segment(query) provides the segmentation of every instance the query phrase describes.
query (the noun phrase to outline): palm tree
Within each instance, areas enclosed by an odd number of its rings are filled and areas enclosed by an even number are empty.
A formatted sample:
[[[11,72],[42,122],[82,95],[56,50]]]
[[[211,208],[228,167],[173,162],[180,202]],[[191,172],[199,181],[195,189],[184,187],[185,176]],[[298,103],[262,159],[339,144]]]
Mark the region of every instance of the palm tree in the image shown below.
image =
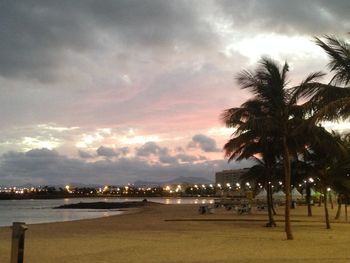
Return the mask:
[[[330,60],[328,66],[332,74],[334,74],[331,80],[328,84],[316,83],[305,83],[302,85],[295,88],[296,92],[300,95],[311,99],[304,104],[314,116],[310,119],[315,123],[324,120],[328,120],[332,121],[340,118],[345,119],[350,116],[350,45],[345,40],[339,39],[333,36],[325,36],[323,41],[321,38],[314,37],[316,44],[322,48],[327,54]]]
[[[267,191],[266,200],[267,200],[268,218],[268,223],[264,226],[269,227],[275,227],[276,223],[274,219],[274,216],[276,213],[273,206],[272,191],[271,183],[275,177],[274,174],[275,167],[273,158],[269,160],[265,157],[269,154],[262,153],[262,160],[255,158],[256,162],[259,163],[250,168],[247,173],[243,174],[242,177],[247,180],[253,182],[256,187],[257,188],[261,183]],[[236,159],[240,160],[241,156]],[[228,146],[229,142],[226,146]]]
[[[344,154],[343,158],[339,159],[336,164],[333,168],[333,174],[331,183],[331,187],[338,193],[337,204],[338,202],[338,207],[335,219],[339,219],[341,212],[341,207],[345,200],[345,208],[347,205],[347,201],[349,196],[350,190],[350,161],[348,157],[350,156],[350,140],[349,136],[338,136],[345,150],[345,154]]]
[[[247,101],[237,108],[226,109],[223,114],[223,119],[227,127],[233,127],[237,130],[233,133],[233,137],[224,147],[230,162],[238,155],[242,158],[249,158],[253,156],[257,153],[256,142],[260,142],[262,148],[259,153],[264,156],[269,154],[276,158],[282,156],[284,172],[286,198],[285,211],[285,230],[288,240],[293,239],[291,228],[290,219],[291,193],[290,195],[291,173],[289,141],[290,131],[294,130],[299,121],[302,117],[301,107],[297,105],[298,93],[292,93],[291,89],[287,89],[287,73],[289,69],[287,62],[280,68],[276,62],[268,58],[262,58],[259,66],[255,72],[243,71],[238,75],[237,80],[242,89],[249,89],[254,95],[253,99]],[[303,85],[313,82],[316,78],[321,76],[321,73],[315,73],[308,76]]]
[[[306,146],[304,146],[303,151],[299,150],[303,148],[299,148],[298,159],[293,160],[291,164],[292,176],[292,184],[295,186],[300,184],[304,182],[305,184],[306,199],[307,207],[307,215],[311,217],[312,216],[311,187],[312,180],[310,177],[312,177],[310,164],[299,158],[300,154],[304,153],[306,149],[304,147]],[[303,137],[307,138],[306,136]],[[306,144],[308,143],[307,141]]]
[[[321,186],[324,197],[324,206],[326,222],[326,229],[331,229],[330,225],[328,209],[327,205],[328,187],[332,187],[336,181],[340,179],[339,168],[342,161],[347,158],[347,151],[343,144],[341,137],[333,133],[329,133],[322,127],[318,126],[314,126],[309,132],[304,135],[308,136],[311,139],[306,151],[304,153],[304,160],[310,164],[311,170],[314,175],[318,178]]]

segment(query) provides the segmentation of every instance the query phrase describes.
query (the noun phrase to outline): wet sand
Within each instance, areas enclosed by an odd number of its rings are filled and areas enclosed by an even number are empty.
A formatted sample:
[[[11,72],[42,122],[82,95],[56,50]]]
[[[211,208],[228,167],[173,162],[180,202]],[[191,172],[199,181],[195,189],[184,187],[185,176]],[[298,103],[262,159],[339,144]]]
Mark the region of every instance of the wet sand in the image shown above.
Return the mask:
[[[315,215],[311,218],[306,216],[306,207],[299,207],[292,211],[292,224],[295,240],[287,242],[283,229],[283,207],[278,209],[277,228],[265,228],[266,212],[254,211],[249,215],[239,215],[233,211],[227,211],[223,208],[215,209],[214,214],[198,215],[198,205],[173,205],[149,204],[145,207],[129,209],[127,214],[103,218],[57,223],[30,225],[26,233],[24,262],[31,263],[74,262],[185,262],[289,262],[350,262],[350,223],[345,223],[344,215],[336,223],[333,219],[331,231],[324,228],[322,207],[314,206],[313,211]],[[10,262],[11,230],[7,227],[2,227],[0,231],[0,263]],[[330,209],[332,219],[336,211]]]

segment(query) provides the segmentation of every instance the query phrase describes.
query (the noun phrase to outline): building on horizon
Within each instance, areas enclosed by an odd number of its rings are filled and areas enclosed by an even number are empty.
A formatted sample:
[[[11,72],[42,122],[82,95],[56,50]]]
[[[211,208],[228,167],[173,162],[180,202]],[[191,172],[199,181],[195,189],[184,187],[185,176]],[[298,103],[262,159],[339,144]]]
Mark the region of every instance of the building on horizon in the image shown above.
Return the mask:
[[[248,172],[250,168],[243,168],[245,169],[225,170],[215,173],[215,182],[217,189],[216,195],[218,196],[225,197],[240,197],[247,196],[247,191],[248,189],[250,193],[251,186],[252,187],[249,182],[245,182],[242,177],[242,175]]]
[[[227,170],[219,171],[221,172],[216,172],[215,177],[215,182],[216,186],[220,185],[224,187],[225,186],[234,186],[238,183],[239,184],[244,183],[242,180],[241,176],[245,173],[248,172],[249,168],[245,168],[243,169]]]

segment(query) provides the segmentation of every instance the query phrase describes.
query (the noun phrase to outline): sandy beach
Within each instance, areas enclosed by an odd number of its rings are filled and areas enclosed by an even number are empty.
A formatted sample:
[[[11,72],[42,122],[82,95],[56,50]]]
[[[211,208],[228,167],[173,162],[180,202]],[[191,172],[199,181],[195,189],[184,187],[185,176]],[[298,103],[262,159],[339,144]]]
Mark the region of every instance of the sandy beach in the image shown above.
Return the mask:
[[[292,224],[295,237],[295,241],[286,241],[283,229],[283,207],[278,209],[277,228],[267,228],[263,226],[266,222],[266,212],[253,211],[251,215],[239,215],[233,211],[227,211],[222,208],[215,209],[213,214],[199,215],[198,210],[198,205],[172,205],[150,204],[143,208],[129,209],[129,213],[123,215],[86,220],[57,223],[30,225],[26,233],[24,262],[32,263],[73,262],[194,262],[202,263],[213,262],[350,262],[350,252],[348,248],[350,241],[350,223],[345,223],[344,216],[336,222],[332,221],[332,230],[326,230],[323,220],[322,207],[313,207],[314,217],[306,217],[306,207],[300,206],[292,211]],[[3,226],[0,230],[0,263],[6,263],[10,261],[11,229]],[[332,220],[336,211],[330,209]]]

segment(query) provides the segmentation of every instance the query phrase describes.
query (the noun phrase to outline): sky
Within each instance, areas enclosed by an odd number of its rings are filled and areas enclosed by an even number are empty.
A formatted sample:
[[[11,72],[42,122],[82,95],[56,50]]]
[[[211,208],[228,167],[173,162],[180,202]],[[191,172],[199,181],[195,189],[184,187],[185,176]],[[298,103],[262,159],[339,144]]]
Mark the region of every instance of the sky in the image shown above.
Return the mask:
[[[216,171],[249,167],[252,163],[248,161],[227,163],[222,148],[234,130],[225,128],[219,116],[224,109],[240,106],[250,95],[239,88],[234,77],[244,69],[253,70],[262,56],[268,56],[281,63],[288,61],[290,68],[290,85],[296,85],[311,72],[322,71],[328,73],[324,81],[330,78],[327,68],[328,58],[314,42],[313,37],[328,34],[346,38],[350,27],[350,2],[346,0],[268,0],[264,1],[218,0],[183,1],[179,0],[104,0],[17,1],[1,0],[0,5],[0,185],[13,185],[32,184],[37,185],[74,183],[97,184],[124,184],[136,181],[164,181],[181,176],[198,177],[213,180]],[[345,123],[327,126],[348,130],[349,125]]]

